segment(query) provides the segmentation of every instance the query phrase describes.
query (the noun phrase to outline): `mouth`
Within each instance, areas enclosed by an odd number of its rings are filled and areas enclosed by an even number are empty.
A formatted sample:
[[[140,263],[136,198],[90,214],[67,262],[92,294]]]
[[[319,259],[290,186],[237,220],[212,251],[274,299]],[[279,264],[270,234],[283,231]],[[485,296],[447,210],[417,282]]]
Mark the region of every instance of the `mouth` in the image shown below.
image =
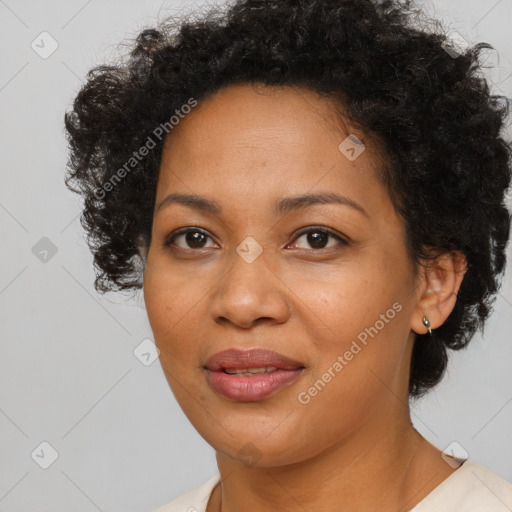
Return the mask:
[[[277,370],[277,368],[273,366],[268,367],[252,368],[243,369],[227,368],[223,368],[222,371],[228,374],[233,375],[246,375],[250,376],[259,374],[268,373],[272,372]]]
[[[301,363],[276,352],[260,349],[245,350],[231,349],[215,354],[209,358],[204,366],[207,382],[214,391],[226,398],[233,401],[259,401],[272,395],[295,382],[305,370],[305,366]]]

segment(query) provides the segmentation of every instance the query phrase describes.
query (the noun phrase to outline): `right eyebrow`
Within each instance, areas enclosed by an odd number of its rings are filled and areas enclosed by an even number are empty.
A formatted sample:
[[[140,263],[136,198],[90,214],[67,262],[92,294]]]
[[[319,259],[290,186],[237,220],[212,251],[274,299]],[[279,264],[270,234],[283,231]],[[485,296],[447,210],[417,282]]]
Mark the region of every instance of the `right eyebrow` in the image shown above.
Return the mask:
[[[220,206],[216,201],[194,194],[189,194],[171,193],[163,199],[157,207],[155,211],[157,211],[166,206],[173,203],[178,203],[200,211],[202,211],[216,215],[220,215],[222,210]]]

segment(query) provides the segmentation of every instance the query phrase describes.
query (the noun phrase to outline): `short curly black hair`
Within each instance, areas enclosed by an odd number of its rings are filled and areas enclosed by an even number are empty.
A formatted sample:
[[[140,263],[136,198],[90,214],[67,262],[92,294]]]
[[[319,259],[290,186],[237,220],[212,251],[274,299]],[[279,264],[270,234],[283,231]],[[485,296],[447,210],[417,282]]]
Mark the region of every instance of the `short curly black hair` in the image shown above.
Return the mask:
[[[468,266],[453,310],[445,322],[429,335],[415,335],[408,395],[416,399],[441,380],[447,366],[447,349],[463,349],[489,316],[505,267],[511,217],[504,200],[511,181],[511,145],[501,136],[509,110],[509,99],[493,94],[482,72],[481,51],[493,48],[485,43],[458,49],[445,30],[418,28],[419,10],[406,0],[239,0],[223,9],[210,7],[199,19],[166,19],[138,35],[128,56],[115,64],[93,67],[65,119],[70,155],[65,182],[70,189],[83,195],[84,207],[81,219],[94,259],[97,292],[141,289],[144,258],[139,251],[140,240],[150,245],[155,196],[164,137],[172,127],[171,116],[186,112],[183,106],[201,100],[225,86],[241,83],[260,83],[276,86],[300,86],[340,101],[350,121],[380,140],[386,153],[386,167],[381,171],[394,205],[405,221],[408,252],[417,264],[430,255],[427,249],[462,252]]]

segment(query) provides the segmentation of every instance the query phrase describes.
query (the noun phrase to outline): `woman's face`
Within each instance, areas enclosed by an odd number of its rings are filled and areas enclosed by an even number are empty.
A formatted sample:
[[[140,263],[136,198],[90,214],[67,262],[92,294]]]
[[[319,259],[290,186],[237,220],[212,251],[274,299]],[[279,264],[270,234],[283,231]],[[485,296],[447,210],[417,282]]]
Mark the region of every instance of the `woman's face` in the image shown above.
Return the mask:
[[[354,432],[370,431],[393,411],[406,412],[408,378],[414,326],[418,323],[418,294],[413,266],[405,247],[405,225],[394,210],[387,191],[377,177],[380,156],[372,141],[359,132],[353,131],[366,147],[352,141],[336,119],[335,109],[330,101],[304,89],[234,85],[219,91],[199,105],[172,130],[165,144],[157,190],[152,237],[144,278],[145,303],[165,374],[180,405],[196,429],[218,452],[266,467],[306,460],[347,439]],[[206,369],[207,360],[216,353],[232,348],[240,350],[261,349],[274,351],[299,363],[299,370],[278,369],[276,375],[231,375]],[[175,200],[160,204],[171,194],[193,195],[216,203],[217,210]],[[340,195],[340,201],[293,201],[289,199],[311,195]],[[171,235],[186,227],[190,234]],[[256,360],[254,366],[273,366],[269,364]],[[272,388],[281,378],[284,384]]]

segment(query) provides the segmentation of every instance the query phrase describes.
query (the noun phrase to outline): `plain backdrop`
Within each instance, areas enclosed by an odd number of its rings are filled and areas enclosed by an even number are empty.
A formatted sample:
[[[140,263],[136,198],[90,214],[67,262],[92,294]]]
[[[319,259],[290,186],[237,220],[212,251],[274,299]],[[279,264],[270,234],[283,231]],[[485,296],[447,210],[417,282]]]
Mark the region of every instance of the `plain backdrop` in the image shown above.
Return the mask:
[[[153,339],[141,298],[127,302],[121,295],[99,296],[92,287],[94,272],[79,221],[80,199],[64,187],[63,179],[67,157],[63,118],[89,69],[116,56],[116,43],[135,37],[137,33],[170,13],[196,9],[201,4],[167,0],[66,0],[0,0],[1,65],[0,70],[0,229],[2,244],[0,255],[0,512],[76,511],[148,512],[212,476],[217,471],[213,449],[199,436],[178,407],[157,360],[147,366],[135,355],[143,339]],[[413,408],[413,423],[438,448],[453,447],[512,482],[512,345],[511,341],[512,279],[508,270],[484,335],[477,335],[466,351],[451,354],[449,370],[441,385]],[[487,41],[498,50],[488,54],[489,65],[495,67],[489,77],[496,93],[512,96],[512,0],[444,0],[424,2],[427,8],[470,42]]]

